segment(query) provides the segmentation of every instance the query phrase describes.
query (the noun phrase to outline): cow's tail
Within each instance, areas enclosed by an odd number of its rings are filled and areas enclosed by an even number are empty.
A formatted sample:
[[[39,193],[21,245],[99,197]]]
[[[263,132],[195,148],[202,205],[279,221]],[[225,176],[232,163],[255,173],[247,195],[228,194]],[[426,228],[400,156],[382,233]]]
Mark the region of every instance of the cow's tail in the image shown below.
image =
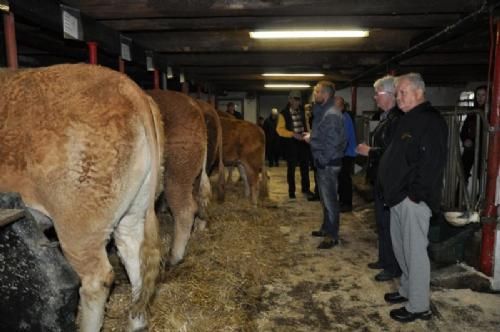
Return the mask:
[[[150,193],[150,198],[144,225],[144,239],[140,251],[141,276],[142,284],[137,302],[134,303],[131,311],[132,315],[139,313],[148,312],[148,308],[155,291],[157,281],[162,263],[163,252],[159,232],[159,226],[154,207],[155,203],[155,199],[160,190],[159,187],[163,172],[163,149],[165,140],[161,115],[157,104],[147,95],[146,105],[150,110],[142,112],[144,120],[147,143],[151,152],[151,182]]]
[[[223,202],[225,199],[225,171],[223,159],[223,145],[222,130],[222,126],[218,114],[216,114],[215,117],[216,124],[218,129],[217,132],[218,159],[218,171],[217,194],[217,198],[218,202]]]
[[[267,171],[265,153],[265,144],[266,144],[265,140],[265,136],[263,134],[263,148],[262,157],[261,178],[261,183],[259,189],[259,195],[261,199],[267,198],[269,195],[268,181],[269,176]]]
[[[205,146],[205,150],[202,170],[201,173],[199,191],[199,205],[200,203],[202,209],[205,209],[207,207],[210,200],[211,194],[211,187],[209,178],[206,171],[208,155],[208,150],[207,146]]]

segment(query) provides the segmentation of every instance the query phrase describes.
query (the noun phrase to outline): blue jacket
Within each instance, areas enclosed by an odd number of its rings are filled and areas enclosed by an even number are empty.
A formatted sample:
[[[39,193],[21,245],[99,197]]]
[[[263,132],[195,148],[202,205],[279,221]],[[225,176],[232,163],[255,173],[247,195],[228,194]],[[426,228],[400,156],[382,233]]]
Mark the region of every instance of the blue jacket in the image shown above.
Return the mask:
[[[347,136],[347,146],[345,152],[345,156],[354,157],[357,155],[356,150],[357,143],[356,140],[356,135],[354,127],[351,116],[346,112],[343,112],[343,116],[346,136]]]
[[[315,104],[313,110],[313,118],[310,144],[315,166],[319,168],[323,168],[328,165],[341,165],[341,159],[343,158],[347,140],[345,133],[344,122],[341,112],[333,106],[333,99],[323,105]]]

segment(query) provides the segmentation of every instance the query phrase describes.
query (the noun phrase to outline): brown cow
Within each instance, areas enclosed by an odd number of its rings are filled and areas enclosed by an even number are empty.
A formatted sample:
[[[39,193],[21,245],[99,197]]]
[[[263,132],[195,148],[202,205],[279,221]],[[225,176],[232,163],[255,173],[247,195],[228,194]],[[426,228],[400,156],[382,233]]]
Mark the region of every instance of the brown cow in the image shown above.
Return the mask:
[[[184,256],[186,246],[190,236],[195,218],[198,214],[197,222],[199,227],[203,228],[205,224],[203,210],[206,206],[210,197],[210,183],[205,169],[207,162],[207,132],[202,111],[195,100],[184,94],[172,91],[152,90],[147,92],[159,106],[164,123],[166,140],[165,151],[165,172],[164,177],[166,202],[175,221],[174,236],[170,260],[171,265],[177,264]]]
[[[157,219],[154,211],[155,193],[161,172],[163,153],[159,147],[164,139],[157,106],[140,88],[125,76],[114,71],[97,66],[78,64],[17,71],[4,71],[0,74],[0,191],[19,192],[27,206],[50,218],[53,222],[63,253],[81,279],[80,298],[80,330],[85,331],[99,331],[102,324],[105,305],[113,279],[113,272],[106,253],[106,244],[113,235],[121,259],[127,271],[132,288],[132,303],[129,325],[130,330],[142,329],[147,325],[146,316],[147,306],[154,291],[161,258]]]
[[[207,172],[209,176],[217,165],[218,174],[217,193],[219,202],[224,201],[225,189],[225,176],[223,160],[223,153],[222,130],[220,120],[216,110],[212,106],[212,105],[202,100],[197,100],[198,103],[204,114],[208,137],[207,154]]]
[[[256,205],[259,191],[262,196],[267,196],[268,192],[267,183],[267,177],[265,163],[265,136],[263,130],[256,125],[249,122],[230,118],[223,115],[218,110],[222,127],[223,137],[223,161],[225,166],[238,166],[240,174],[243,178],[245,185],[245,195],[250,198],[253,204]],[[259,173],[261,173],[261,180],[259,186]]]

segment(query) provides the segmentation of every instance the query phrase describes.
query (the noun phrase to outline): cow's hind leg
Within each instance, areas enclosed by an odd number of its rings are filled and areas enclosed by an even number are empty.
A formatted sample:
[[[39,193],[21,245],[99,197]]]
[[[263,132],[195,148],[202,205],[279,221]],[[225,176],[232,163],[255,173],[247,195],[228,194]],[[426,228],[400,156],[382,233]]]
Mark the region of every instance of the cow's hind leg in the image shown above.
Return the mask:
[[[132,296],[132,303],[137,301],[142,287],[141,272],[140,248],[144,238],[144,212],[134,212],[126,215],[120,222],[114,234],[115,243],[118,249],[118,253],[123,264],[126,270],[131,284]],[[129,314],[129,328],[133,331],[137,331],[145,328],[147,324],[145,313]]]
[[[174,197],[167,198],[174,220],[174,237],[171,251],[170,264],[175,265],[183,259],[186,247],[190,237],[195,216],[197,209],[197,205],[189,188],[181,188],[186,186],[184,185],[180,186],[175,187],[178,191],[172,195],[168,195]],[[171,189],[167,189],[169,192]]]
[[[243,164],[241,163],[238,164],[238,169],[241,177],[242,179],[243,180],[245,197],[250,197],[250,190],[248,174],[247,170],[249,169]]]
[[[69,252],[65,252],[67,258],[74,268],[81,279],[80,296],[80,331],[85,332],[94,332],[100,330],[103,322],[105,304],[107,300],[112,283],[114,278],[112,268],[109,262],[104,244],[102,242],[102,246],[95,251],[86,250],[84,255],[74,256]]]
[[[246,196],[249,197],[253,205],[257,205],[259,189],[259,176],[257,172],[247,163],[244,162],[243,165],[242,169],[245,171],[246,175],[245,181],[246,187]]]
[[[160,244],[158,232],[158,224],[148,188],[149,183],[147,180],[143,185],[126,213],[122,218],[118,224],[114,234],[115,243],[118,249],[118,253],[126,269],[131,284],[132,296],[132,306],[129,317],[129,331],[139,331],[144,330],[147,326],[147,308],[154,291],[154,287],[159,271],[161,260]]]

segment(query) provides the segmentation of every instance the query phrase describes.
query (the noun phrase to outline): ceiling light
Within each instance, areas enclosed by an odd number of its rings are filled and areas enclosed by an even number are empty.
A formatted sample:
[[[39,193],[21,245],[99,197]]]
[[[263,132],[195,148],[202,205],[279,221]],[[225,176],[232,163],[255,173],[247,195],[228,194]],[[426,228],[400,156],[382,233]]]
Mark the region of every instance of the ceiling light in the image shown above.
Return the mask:
[[[258,31],[254,31],[250,32],[250,37],[256,39],[283,39],[306,38],[360,38],[369,36],[369,31],[358,30],[262,30]]]
[[[282,88],[287,89],[306,88],[310,88],[310,85],[308,84],[264,84],[265,88]]]
[[[325,75],[321,73],[265,73],[261,75],[263,76],[270,77],[322,77]]]

